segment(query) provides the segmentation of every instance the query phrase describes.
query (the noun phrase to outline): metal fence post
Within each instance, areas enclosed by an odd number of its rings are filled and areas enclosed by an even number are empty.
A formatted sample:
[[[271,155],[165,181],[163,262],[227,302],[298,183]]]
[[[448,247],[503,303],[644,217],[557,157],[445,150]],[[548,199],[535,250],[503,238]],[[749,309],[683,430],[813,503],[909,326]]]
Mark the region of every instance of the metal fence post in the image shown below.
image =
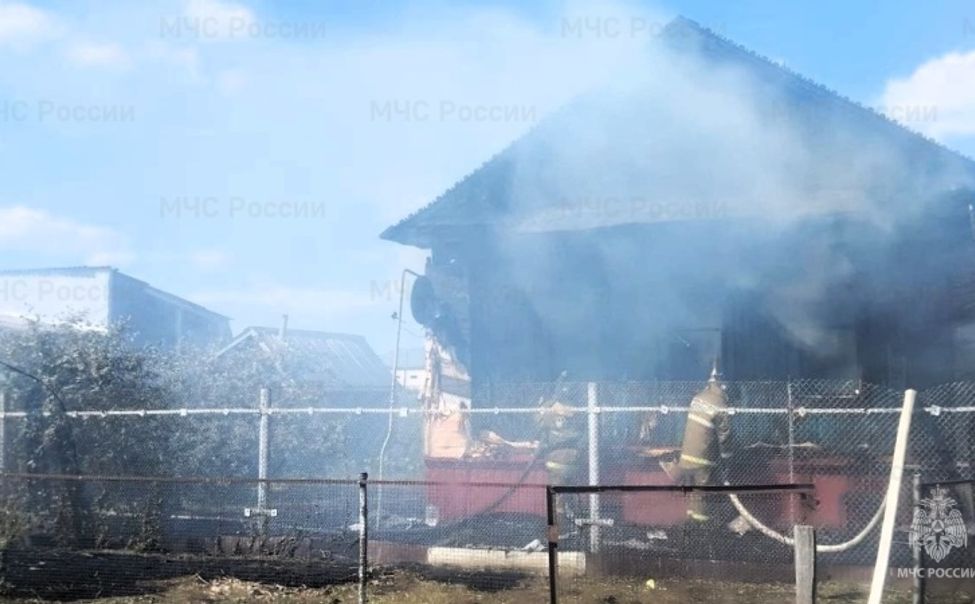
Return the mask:
[[[788,469],[788,480],[790,484],[795,484],[795,409],[792,385],[791,379],[786,383],[787,391],[787,427],[788,449],[787,453]],[[789,498],[790,521],[795,524],[797,520],[797,515],[796,502],[794,497]]]
[[[367,599],[366,594],[366,589],[368,570],[368,500],[367,489],[368,473],[364,472],[360,474],[358,485],[359,487],[359,558],[358,577],[359,581],[358,590],[358,600],[359,604],[365,604]]]
[[[913,549],[912,555],[913,567],[913,596],[912,600],[913,604],[923,604],[925,597],[926,582],[922,572],[924,551],[920,543],[915,543]],[[921,482],[921,473],[916,471],[913,476],[912,486],[913,504],[912,513],[916,513],[919,508],[922,495]]]
[[[0,391],[0,474],[6,471],[5,455],[6,447],[6,391]]]
[[[0,473],[6,473],[5,453],[6,447],[6,391],[0,390]],[[6,551],[6,547],[0,550],[0,582],[6,582],[6,561],[5,557]],[[6,482],[4,478],[0,478],[0,488],[2,488],[2,494],[6,496]]]
[[[907,389],[904,395],[904,401],[900,415],[891,464],[891,471],[884,506],[884,512],[879,541],[877,557],[874,566],[870,591],[867,604],[881,604],[885,583],[887,578],[891,547],[896,526],[896,517],[902,483],[904,467],[917,393],[915,389]]]
[[[550,594],[549,599],[550,604],[557,604],[558,599],[557,594],[557,574],[558,570],[557,565],[558,529],[556,515],[555,499],[556,495],[552,485],[546,486],[546,508],[547,526],[549,590]]]
[[[814,604],[816,588],[816,540],[814,527],[804,525],[795,525],[794,530],[794,557],[796,584],[796,604]]]
[[[596,382],[589,382],[587,390],[588,432],[588,482],[591,487],[599,484],[600,477],[599,456],[598,390]],[[589,523],[590,551],[594,553],[599,551],[600,545],[600,495],[592,492],[589,496]]]
[[[260,537],[266,537],[269,523],[267,494],[268,488],[266,481],[268,477],[269,445],[269,427],[270,391],[267,387],[260,390],[259,409],[260,416],[259,426],[258,476],[259,480],[257,494],[257,513],[259,517]]]

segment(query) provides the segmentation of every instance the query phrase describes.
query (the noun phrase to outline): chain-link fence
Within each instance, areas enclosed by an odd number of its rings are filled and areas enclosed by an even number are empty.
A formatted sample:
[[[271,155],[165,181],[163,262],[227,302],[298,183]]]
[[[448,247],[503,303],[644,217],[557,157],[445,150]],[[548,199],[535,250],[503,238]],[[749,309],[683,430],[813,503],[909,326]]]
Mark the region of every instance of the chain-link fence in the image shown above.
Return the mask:
[[[921,481],[921,473],[916,473],[910,494],[902,507],[910,511],[904,521],[908,522],[906,543],[900,546],[910,548],[912,555],[911,565],[893,566],[890,573],[900,580],[911,580],[915,593],[920,594],[920,601],[937,604],[970,600],[975,592],[975,547],[973,547],[972,498],[975,480],[949,480],[926,483]]]
[[[174,580],[213,581],[225,579],[317,590],[302,596],[338,602],[360,601],[368,589],[380,594],[402,589],[404,573],[409,575],[409,589],[426,582],[485,592],[523,590],[529,600],[544,598],[547,588],[543,579],[547,564],[544,516],[514,512],[522,506],[544,507],[544,485],[488,482],[369,481],[365,475],[358,480],[279,479],[275,480],[147,477],[65,476],[8,473],[0,475],[0,561],[3,595],[10,598],[73,599],[148,595],[167,590]],[[452,502],[437,509],[429,501]],[[185,599],[199,598],[196,591],[184,595]],[[255,499],[265,506],[253,508]]]
[[[544,595],[545,506],[543,485],[673,485],[664,465],[679,456],[689,403],[705,382],[646,383],[482,384],[475,389],[472,409],[463,412],[466,447],[462,456],[451,458],[424,457],[426,410],[403,394],[389,410],[385,405],[293,407],[270,398],[262,407],[259,392],[248,405],[142,410],[118,406],[95,411],[69,409],[63,414],[36,414],[8,402],[0,423],[2,466],[7,471],[5,525],[34,527],[5,542],[8,550],[139,551],[147,526],[158,526],[158,548],[178,553],[203,536],[220,541],[264,520],[274,536],[327,534],[355,540],[357,486],[349,480],[333,496],[324,480],[316,487],[287,484],[287,479],[324,476],[354,476],[365,469],[376,479],[381,465],[386,482],[370,486],[369,561],[381,568],[403,568],[430,580],[461,582],[465,589]],[[822,581],[865,584],[878,551],[877,523],[888,479],[902,392],[860,383],[798,380],[787,382],[727,382],[732,454],[709,478],[711,484],[745,485],[811,483],[815,491],[815,506],[742,504],[773,533],[789,535],[789,525],[802,521],[817,528],[820,574]],[[971,480],[975,415],[975,384],[959,383],[921,391],[913,417],[907,476],[915,469],[923,482]],[[636,576],[623,562],[658,557],[662,533],[692,540],[698,534],[686,526],[686,506],[619,493],[605,498],[615,522],[635,535],[608,536],[619,555],[588,561],[596,552],[581,539],[577,555],[592,569]],[[562,402],[569,411],[564,430],[577,454],[567,470],[554,477],[546,465],[546,428],[538,423],[540,403]],[[913,568],[911,484],[904,484],[891,558],[891,588],[910,588],[912,577],[898,570]],[[692,575],[700,558],[727,569],[726,581],[739,580],[734,571],[744,553],[731,547],[705,549],[682,548],[673,558],[678,572]],[[789,549],[751,524],[743,538],[731,531],[723,517],[707,530],[742,548]],[[84,488],[68,488],[68,478],[28,479],[26,474],[51,473],[50,467],[62,468],[60,474],[218,480],[212,483],[92,479]],[[974,523],[970,492],[955,486],[951,496],[967,525]],[[82,521],[44,509],[39,502],[66,501]],[[16,585],[20,575],[4,561],[5,582]],[[329,554],[352,563],[348,549],[333,545]],[[277,516],[246,516],[256,510],[276,510]],[[248,559],[253,551],[241,546],[232,555]],[[78,535],[75,541],[63,542],[49,535]],[[262,476],[269,481],[262,497],[257,487]],[[578,503],[583,518],[589,513],[584,496]],[[222,518],[208,525],[195,517]]]
[[[792,382],[739,382],[726,384],[731,428],[731,456],[714,473],[711,483],[752,484],[813,483],[816,487],[817,505],[808,518],[825,543],[844,542],[857,534],[875,515],[883,497],[903,393],[855,382],[796,381]],[[578,484],[672,484],[662,465],[679,455],[690,400],[706,385],[702,382],[573,385],[560,393],[560,398],[577,411],[571,419],[580,437],[581,449],[590,455],[571,482]],[[876,551],[867,539],[832,555],[830,564],[870,564]],[[492,430],[494,415],[475,415],[471,421]],[[509,397],[530,400],[541,388],[531,388],[525,395]]]
[[[879,523],[890,473],[897,425],[905,393],[854,381],[844,382],[797,380],[786,382],[737,382],[725,384],[730,406],[732,454],[711,477],[711,484],[762,484],[813,483],[817,505],[800,513],[790,504],[787,517],[815,527],[819,544],[819,578],[836,589],[865,594],[878,549]],[[702,382],[567,385],[556,396],[577,412],[569,421],[582,436],[580,450],[588,454],[568,483],[637,485],[673,484],[663,466],[679,454],[690,401],[704,386]],[[955,480],[971,477],[975,413],[975,384],[957,382],[920,392],[908,445],[907,476],[916,471],[924,480]],[[913,559],[910,546],[912,496],[909,481],[902,484],[890,563],[889,598],[899,598],[912,587],[909,573]],[[680,505],[648,506],[640,522],[651,533],[688,525]],[[782,510],[758,510],[752,519],[770,532],[749,525],[747,536],[774,549],[790,531],[774,529]],[[551,385],[491,386],[492,401],[538,400]],[[970,533],[975,525],[970,491],[956,495]],[[711,552],[730,574],[742,551]],[[477,428],[489,430],[502,423],[488,412],[471,417]],[[522,437],[538,437],[537,427],[521,422]],[[647,543],[630,541],[631,556],[638,556]],[[953,585],[969,595],[975,590],[956,581]]]
[[[635,601],[648,601],[664,598],[675,601],[721,601],[730,589],[742,601],[788,601],[794,592],[795,576],[792,548],[735,525],[738,514],[732,501],[765,518],[770,526],[791,535],[793,524],[803,522],[814,506],[812,485],[791,485],[747,487],[632,486],[552,487],[548,494],[553,523],[549,535],[552,564],[551,577],[552,601],[563,603],[601,602],[611,597]],[[687,521],[685,511],[692,509],[708,514],[707,521]],[[725,565],[715,565],[714,560],[725,560]]]
[[[545,595],[543,577],[547,567],[547,555],[545,549],[544,484],[458,481],[388,481],[369,487],[374,501],[382,500],[382,515],[376,515],[370,539],[370,561],[380,572],[407,571],[419,578],[458,586],[458,598],[466,590],[491,593],[509,593],[520,588],[535,592],[527,601],[543,599]]]
[[[193,479],[30,475],[5,474],[0,478],[2,563],[3,586],[6,596],[59,600],[151,594],[171,579],[196,576],[203,580],[225,577],[280,585],[325,586],[355,581],[358,569],[360,503],[358,481],[300,480]],[[253,508],[256,491],[266,491],[265,498],[274,501],[273,507]]]

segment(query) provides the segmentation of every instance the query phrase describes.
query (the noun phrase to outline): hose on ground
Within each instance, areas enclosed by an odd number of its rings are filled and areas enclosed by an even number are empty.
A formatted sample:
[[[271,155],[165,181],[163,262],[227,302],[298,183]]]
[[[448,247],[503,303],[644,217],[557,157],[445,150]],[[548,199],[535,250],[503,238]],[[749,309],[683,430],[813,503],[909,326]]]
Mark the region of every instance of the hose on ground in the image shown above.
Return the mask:
[[[877,511],[861,532],[846,542],[835,544],[817,544],[816,549],[817,553],[834,553],[846,551],[861,543],[877,525],[882,517],[885,506],[886,496],[880,503]],[[729,494],[729,498],[740,515],[754,528],[766,536],[790,547],[794,546],[794,539],[781,534],[765,525],[747,510],[735,494]]]

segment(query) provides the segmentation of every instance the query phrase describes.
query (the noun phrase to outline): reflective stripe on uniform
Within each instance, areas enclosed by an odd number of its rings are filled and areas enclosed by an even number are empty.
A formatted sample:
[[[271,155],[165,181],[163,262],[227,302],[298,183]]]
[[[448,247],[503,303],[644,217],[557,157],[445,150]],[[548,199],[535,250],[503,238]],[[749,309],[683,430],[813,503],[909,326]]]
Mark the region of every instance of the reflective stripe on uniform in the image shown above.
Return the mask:
[[[710,466],[714,464],[709,460],[687,454],[683,453],[681,455],[681,460],[690,462],[699,465]]]
[[[692,400],[690,407],[695,410],[701,411],[709,416],[714,416],[721,410],[717,407],[696,398]]]
[[[551,461],[546,461],[545,465],[548,470],[559,471],[563,471],[572,469],[573,467],[572,465]]]
[[[693,413],[688,413],[688,419],[708,428],[713,429],[714,425],[710,420],[700,416]]]

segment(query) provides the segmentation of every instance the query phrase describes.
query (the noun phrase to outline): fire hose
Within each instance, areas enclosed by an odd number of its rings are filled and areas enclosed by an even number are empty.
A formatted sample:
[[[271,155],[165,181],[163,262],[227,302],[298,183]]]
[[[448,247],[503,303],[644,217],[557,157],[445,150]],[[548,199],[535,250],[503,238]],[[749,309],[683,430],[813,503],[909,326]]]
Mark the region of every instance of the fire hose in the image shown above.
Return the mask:
[[[816,551],[820,553],[834,553],[846,551],[861,543],[877,525],[883,515],[886,500],[886,496],[881,502],[876,512],[861,532],[846,542],[835,544],[817,544]],[[735,494],[729,494],[729,498],[739,514],[754,528],[764,535],[774,540],[791,547],[795,545],[794,539],[784,535],[765,525],[747,510]]]
[[[522,487],[533,470],[542,457],[543,452],[540,447],[528,462],[520,477],[499,496],[491,503],[483,509],[477,511],[474,516],[460,519],[444,524],[439,525],[440,529],[444,530],[464,525],[469,522],[475,517],[491,514],[503,505],[518,489]]]
[[[539,446],[533,454],[518,479],[490,504],[475,514],[479,516],[493,513],[505,503],[526,481],[546,452],[545,447]],[[567,375],[567,371],[562,371],[553,385],[549,400],[553,400],[557,397]],[[470,517],[440,526],[447,528],[460,525],[470,520]],[[535,441],[541,437],[543,430],[540,426],[535,433]],[[542,407],[547,399],[544,395],[539,399],[539,406]]]
[[[880,594],[883,590],[884,575],[893,527],[894,516],[896,511],[897,497],[906,451],[907,442],[916,393],[913,389],[905,390],[905,397],[900,419],[892,462],[890,483],[887,493],[881,501],[877,511],[860,533],[844,543],[817,545],[816,552],[833,553],[846,551],[863,541],[886,514],[886,519],[880,540],[880,553],[875,567],[870,602],[879,602]],[[733,493],[729,496],[738,513],[753,527],[767,537],[789,546],[794,546],[794,540],[773,530],[756,519]],[[892,509],[887,511],[888,502]]]

